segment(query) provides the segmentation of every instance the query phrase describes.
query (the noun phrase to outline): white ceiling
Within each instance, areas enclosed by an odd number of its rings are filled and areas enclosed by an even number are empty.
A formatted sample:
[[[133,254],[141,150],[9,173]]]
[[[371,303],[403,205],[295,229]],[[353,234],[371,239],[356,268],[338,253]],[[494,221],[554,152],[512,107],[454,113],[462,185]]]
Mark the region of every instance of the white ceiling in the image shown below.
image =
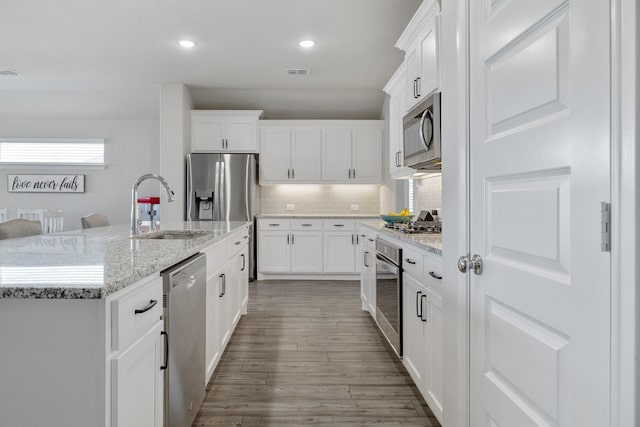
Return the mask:
[[[22,74],[18,77],[0,77],[0,116],[157,116],[158,104],[158,85],[164,83],[185,83],[191,91],[197,108],[262,108],[267,118],[375,118],[379,115],[383,99],[382,88],[402,59],[402,52],[392,47],[422,0],[56,0],[2,1],[0,9],[0,69],[14,69]],[[309,76],[287,76],[285,68],[312,68]],[[198,45],[192,50],[182,49],[175,43],[181,39],[193,39]],[[316,40],[317,45],[307,51],[296,43],[306,38]]]

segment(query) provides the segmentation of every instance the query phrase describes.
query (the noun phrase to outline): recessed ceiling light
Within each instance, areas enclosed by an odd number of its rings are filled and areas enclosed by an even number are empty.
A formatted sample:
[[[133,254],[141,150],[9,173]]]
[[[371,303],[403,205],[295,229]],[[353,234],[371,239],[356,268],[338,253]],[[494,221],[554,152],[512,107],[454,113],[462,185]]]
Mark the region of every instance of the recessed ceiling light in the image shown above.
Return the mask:
[[[312,47],[315,45],[315,41],[311,40],[303,40],[299,42],[299,44],[301,47],[308,48]]]
[[[195,46],[195,42],[194,42],[190,40],[182,40],[178,42],[179,45],[185,48],[191,48]]]

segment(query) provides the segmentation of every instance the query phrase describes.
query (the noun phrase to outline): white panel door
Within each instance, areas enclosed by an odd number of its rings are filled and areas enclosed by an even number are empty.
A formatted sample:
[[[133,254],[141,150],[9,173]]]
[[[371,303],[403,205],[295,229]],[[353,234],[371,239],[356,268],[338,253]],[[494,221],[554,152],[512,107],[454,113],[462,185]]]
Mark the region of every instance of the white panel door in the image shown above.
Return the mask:
[[[160,369],[164,352],[161,336],[164,324],[159,322],[129,348],[112,361],[113,391],[112,397],[113,425],[119,427],[135,427],[139,426],[160,427],[164,426],[163,412],[164,386],[163,375],[164,371]]]
[[[200,115],[192,116],[192,126],[191,130],[192,138],[192,149],[194,152],[201,151],[207,151],[222,150],[223,148],[224,120],[219,117],[211,117]]]
[[[322,133],[322,180],[326,181],[345,182],[350,181],[351,173],[351,129],[344,128],[342,129],[325,129]]]
[[[421,99],[418,94],[418,85],[421,78],[422,70],[422,62],[420,45],[416,42],[408,52],[405,57],[405,60],[407,64],[407,83],[405,95],[406,97],[405,112],[415,105]]]
[[[262,129],[261,135],[260,168],[260,183],[282,182],[287,182],[290,178],[291,151],[290,134],[290,129],[282,128],[284,129]]]
[[[205,384],[208,383],[214,371],[216,365],[221,355],[221,341],[219,324],[220,320],[220,306],[221,300],[219,296],[222,292],[222,280],[220,276],[223,270],[223,268],[207,276],[206,299],[205,355],[206,373]]]
[[[291,152],[291,179],[295,181],[312,181],[317,182],[321,180],[321,167],[322,163],[321,159],[322,153],[322,134],[320,129],[296,129],[292,131]]]
[[[234,299],[233,276],[232,265],[233,267],[233,260],[227,264],[225,268],[220,271],[218,277],[222,286],[222,292],[218,294],[219,302],[219,314],[217,328],[218,326],[218,334],[221,343],[220,346],[222,352],[223,352],[231,336],[233,328],[233,319],[235,314]]]
[[[258,272],[265,273],[289,273],[291,268],[290,259],[290,235],[288,231],[266,231],[258,233]]]
[[[322,273],[323,265],[323,235],[322,231],[311,231],[309,232],[294,232],[291,236],[291,272],[296,273]]]
[[[228,118],[226,122],[226,138],[228,142],[226,149],[231,152],[258,152],[257,141],[257,123],[255,119],[239,118]]]
[[[355,240],[354,233],[350,232],[337,232],[325,231],[323,245],[324,255],[323,259],[324,263],[324,273],[355,273]]]
[[[471,274],[471,426],[510,426],[600,427],[609,425],[610,256],[600,250],[600,202],[610,200],[609,153],[609,2],[597,0],[510,0],[470,2],[471,196],[471,253],[483,256],[484,272],[480,275]]]
[[[353,170],[352,181],[360,183],[382,183],[382,129],[353,129],[352,138],[352,164]]]

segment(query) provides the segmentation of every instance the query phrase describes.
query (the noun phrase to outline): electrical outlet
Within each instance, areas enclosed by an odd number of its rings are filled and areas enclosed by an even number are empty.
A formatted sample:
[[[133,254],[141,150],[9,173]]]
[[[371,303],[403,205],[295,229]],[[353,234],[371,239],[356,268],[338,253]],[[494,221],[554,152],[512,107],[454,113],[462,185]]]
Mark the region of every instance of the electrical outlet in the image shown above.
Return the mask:
[[[295,210],[295,205],[293,204],[286,204],[286,209],[287,211],[291,211]]]
[[[351,205],[351,211],[358,211],[360,210],[360,206],[357,204],[353,204],[355,205]]]

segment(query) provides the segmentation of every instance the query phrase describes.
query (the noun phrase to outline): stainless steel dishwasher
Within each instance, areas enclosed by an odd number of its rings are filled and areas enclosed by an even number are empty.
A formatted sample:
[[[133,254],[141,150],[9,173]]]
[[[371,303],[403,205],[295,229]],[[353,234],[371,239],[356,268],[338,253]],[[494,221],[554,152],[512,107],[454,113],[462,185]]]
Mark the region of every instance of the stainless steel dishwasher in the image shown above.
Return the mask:
[[[205,361],[206,257],[202,254],[197,254],[162,272],[164,289],[163,295],[164,317],[166,341],[164,365],[165,372],[164,393],[164,414],[166,427],[191,427],[205,396]]]

